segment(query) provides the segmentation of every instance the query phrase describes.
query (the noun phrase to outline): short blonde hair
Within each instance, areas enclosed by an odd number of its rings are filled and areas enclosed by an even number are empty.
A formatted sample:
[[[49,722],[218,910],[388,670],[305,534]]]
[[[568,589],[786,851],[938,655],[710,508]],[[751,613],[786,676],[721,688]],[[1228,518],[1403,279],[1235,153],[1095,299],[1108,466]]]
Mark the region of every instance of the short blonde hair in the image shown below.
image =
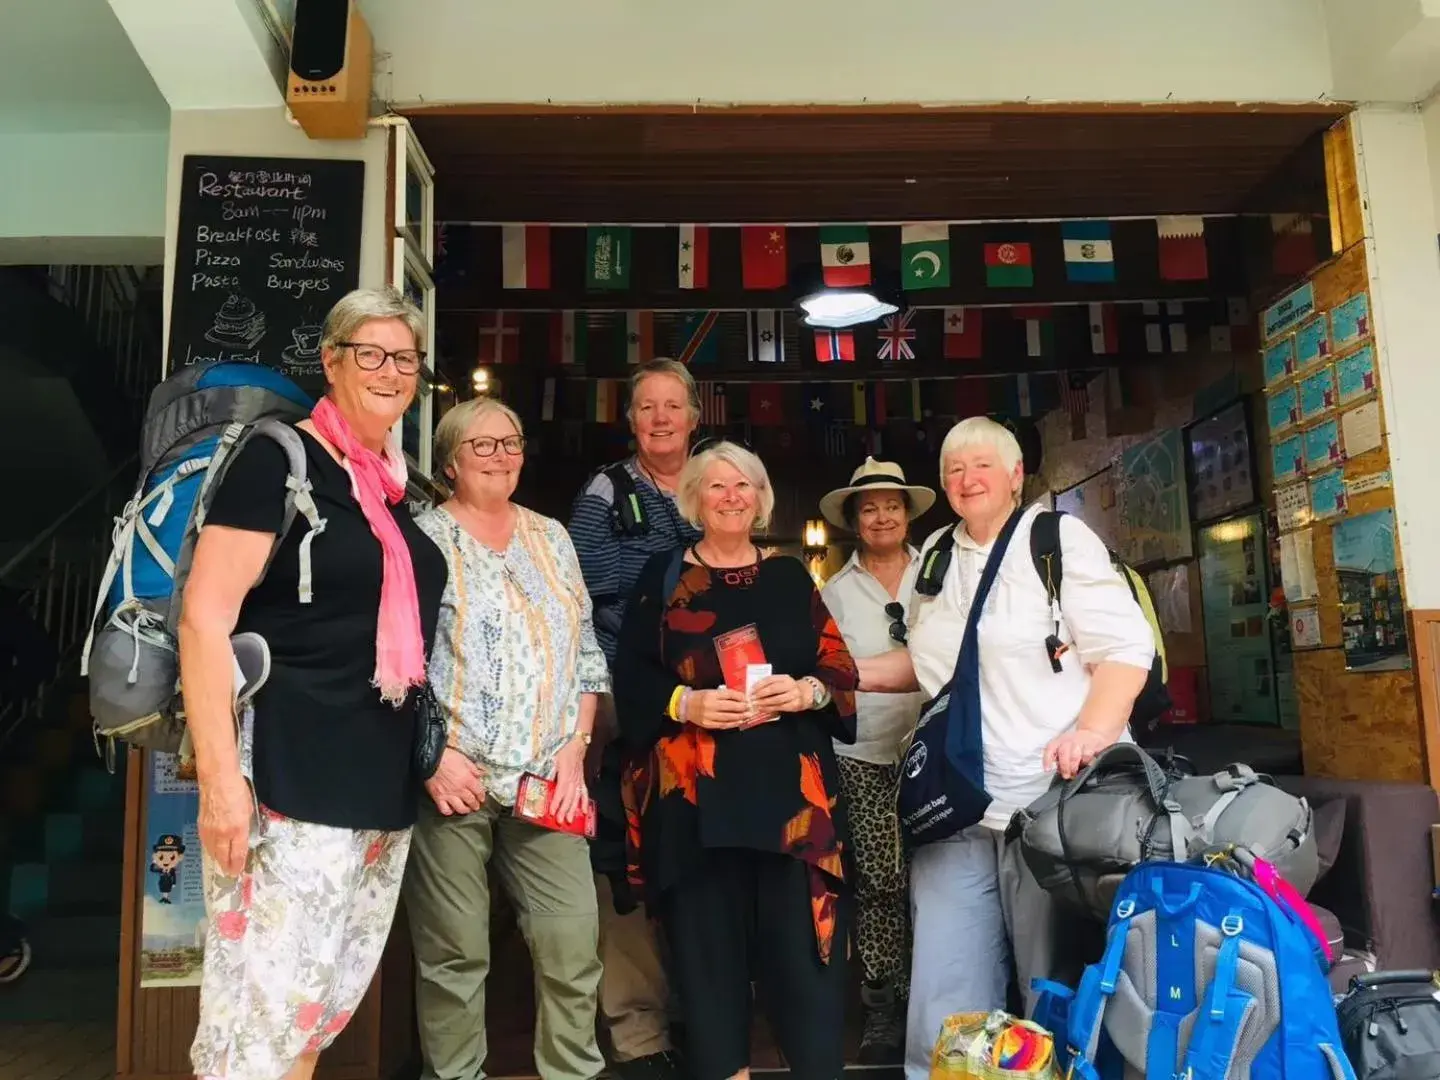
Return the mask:
[[[668,375],[678,379],[684,388],[692,419],[698,421],[700,414],[698,391],[696,383],[688,367],[676,360],[665,357],[657,357],[639,366],[632,374],[629,380],[627,405],[626,409],[627,417],[633,421],[634,402],[641,384],[647,379],[659,375]]]
[[[681,473],[678,484],[677,503],[682,516],[698,529],[702,526],[699,514],[701,484],[708,469],[716,463],[729,464],[747,478],[756,491],[758,504],[754,528],[762,531],[768,528],[775,506],[775,497],[766,468],[760,458],[751,451],[733,442],[720,440],[688,459]]]
[[[515,411],[498,399],[482,396],[459,403],[448,410],[436,426],[433,445],[434,466],[442,470],[453,466],[466,435],[475,422],[492,413],[501,413],[513,424],[516,433],[523,436],[524,432],[522,423]]]
[[[322,350],[333,350],[342,342],[350,341],[364,324],[373,320],[400,319],[411,332],[417,350],[425,351],[427,347],[425,340],[426,321],[419,308],[392,285],[375,289],[356,289],[345,295],[331,308],[324,321],[321,343]]]
[[[964,449],[977,446],[988,446],[995,450],[1006,472],[1012,472],[1023,460],[1022,450],[1015,436],[1007,427],[985,416],[972,416],[957,422],[949,431],[942,442],[939,458],[939,470],[943,482],[946,472],[946,461],[949,456]]]

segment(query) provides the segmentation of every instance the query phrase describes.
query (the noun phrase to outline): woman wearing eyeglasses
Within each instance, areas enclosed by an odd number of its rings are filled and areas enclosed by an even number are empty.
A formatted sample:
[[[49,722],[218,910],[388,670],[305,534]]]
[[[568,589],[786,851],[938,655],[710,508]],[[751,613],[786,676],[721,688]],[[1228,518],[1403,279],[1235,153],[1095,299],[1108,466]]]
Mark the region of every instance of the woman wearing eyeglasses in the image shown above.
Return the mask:
[[[514,809],[550,811],[561,827],[575,822],[589,807],[583,767],[599,696],[610,691],[608,670],[593,627],[591,604],[574,547],[563,525],[511,501],[524,460],[525,439],[519,417],[496,399],[480,398],[457,405],[442,418],[435,435],[435,457],[453,485],[454,497],[419,518],[419,525],[438,545],[450,570],[428,673],[440,711],[448,723],[447,747],[426,789],[415,828],[404,893],[418,971],[417,1013],[426,1079],[482,1076],[486,1053],[485,991],[490,935],[487,869],[492,862],[514,908],[534,964],[537,1007],[534,1050],[538,1073],[545,1080],[591,1080],[605,1067],[596,1042],[595,1018],[600,974],[596,896],[584,834],[527,820]]]
[[[923,695],[859,693],[857,697],[857,739],[853,745],[835,743],[842,791],[848,803],[857,874],[855,942],[863,968],[862,999],[866,1012],[858,1063],[867,1065],[898,1064],[903,1060],[905,1015],[910,961],[910,929],[907,872],[900,845],[895,799],[898,761],[902,743],[916,722]],[[830,492],[819,501],[822,515],[833,525],[856,534],[856,549],[844,567],[828,580],[822,594],[853,656],[859,659],[906,646],[906,614],[919,564],[919,552],[908,543],[909,524],[933,506],[937,495],[930,488],[908,484],[901,466],[869,458],[854,472],[849,485]]]

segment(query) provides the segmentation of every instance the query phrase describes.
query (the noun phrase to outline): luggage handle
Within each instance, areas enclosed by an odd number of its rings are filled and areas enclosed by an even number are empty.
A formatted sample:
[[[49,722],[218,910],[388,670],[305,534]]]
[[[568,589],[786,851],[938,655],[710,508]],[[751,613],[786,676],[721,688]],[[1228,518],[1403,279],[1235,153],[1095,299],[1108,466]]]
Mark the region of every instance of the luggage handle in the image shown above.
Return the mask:
[[[1422,969],[1407,969],[1394,971],[1369,973],[1353,976],[1350,982],[1352,990],[1372,989],[1382,986],[1396,984],[1428,984],[1440,982],[1440,972]]]
[[[1070,781],[1066,785],[1061,796],[1061,802],[1066,801],[1083,787],[1101,767],[1112,763],[1118,758],[1133,757],[1142,768],[1153,800],[1157,807],[1162,807],[1166,799],[1169,785],[1165,775],[1151,756],[1135,743],[1115,743],[1101,752]]]

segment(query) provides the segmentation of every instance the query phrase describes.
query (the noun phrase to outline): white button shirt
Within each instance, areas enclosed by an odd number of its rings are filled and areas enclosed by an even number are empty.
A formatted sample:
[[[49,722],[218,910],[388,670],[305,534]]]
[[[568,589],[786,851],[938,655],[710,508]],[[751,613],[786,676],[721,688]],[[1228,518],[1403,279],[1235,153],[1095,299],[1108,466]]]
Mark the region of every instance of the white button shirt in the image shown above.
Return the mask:
[[[1063,563],[1059,639],[1072,646],[1061,655],[1062,672],[1053,672],[1044,643],[1055,627],[1046,592],[1030,556],[1030,532],[1038,506],[1016,512],[1022,514],[986,601],[979,625],[979,671],[986,789],[993,799],[982,824],[1003,830],[1014,813],[1047,790],[1055,775],[1044,770],[1041,756],[1046,743],[1074,725],[1091,685],[1090,667],[1107,660],[1149,670],[1155,653],[1151,626],[1114,566],[1102,541],[1084,523],[1069,515],[1062,517],[1059,531]],[[993,544],[979,545],[957,524],[955,551],[938,597],[913,596],[909,617],[909,644],[916,675],[927,698],[938,693],[952,677],[971,604]],[[927,552],[944,530],[938,530],[924,542]]]
[[[908,609],[919,564],[919,552],[909,547],[910,562],[902,576],[897,596],[893,599],[881,583],[861,565],[857,552],[825,585],[821,596],[837,625],[853,658],[872,657],[904,646],[894,641],[888,632],[893,620],[884,613],[885,605],[897,601]],[[852,745],[835,743],[836,754],[880,766],[897,763],[901,745],[914,726],[925,695],[857,692],[856,697],[858,740]]]

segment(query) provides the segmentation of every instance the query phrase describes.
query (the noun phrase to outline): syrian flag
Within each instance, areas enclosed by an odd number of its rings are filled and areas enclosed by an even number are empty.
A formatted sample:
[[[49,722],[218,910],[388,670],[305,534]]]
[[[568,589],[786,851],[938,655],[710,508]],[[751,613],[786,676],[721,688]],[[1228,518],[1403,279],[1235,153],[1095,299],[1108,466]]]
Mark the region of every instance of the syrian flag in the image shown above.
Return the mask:
[[[816,360],[821,363],[840,361],[854,363],[856,358],[854,335],[851,330],[829,330],[817,328],[814,333]]]
[[[944,328],[943,343],[943,356],[947,359],[980,359],[982,355],[982,308],[948,307],[943,309]]]
[[[822,226],[820,233],[822,272],[825,285],[842,288],[868,285],[871,281],[870,249],[867,226]]]
[[[1169,281],[1195,281],[1208,279],[1208,263],[1204,219],[1200,216],[1163,216],[1156,219],[1159,242],[1159,267],[1161,279]]]
[[[1118,351],[1118,333],[1114,303],[1091,303],[1087,305],[1091,348],[1094,355],[1115,355]]]
[[[682,289],[707,289],[709,285],[709,225],[686,224],[680,225],[677,258],[678,286]]]
[[[551,288],[550,229],[549,225],[520,224],[502,226],[502,284],[505,289],[547,289]]]

